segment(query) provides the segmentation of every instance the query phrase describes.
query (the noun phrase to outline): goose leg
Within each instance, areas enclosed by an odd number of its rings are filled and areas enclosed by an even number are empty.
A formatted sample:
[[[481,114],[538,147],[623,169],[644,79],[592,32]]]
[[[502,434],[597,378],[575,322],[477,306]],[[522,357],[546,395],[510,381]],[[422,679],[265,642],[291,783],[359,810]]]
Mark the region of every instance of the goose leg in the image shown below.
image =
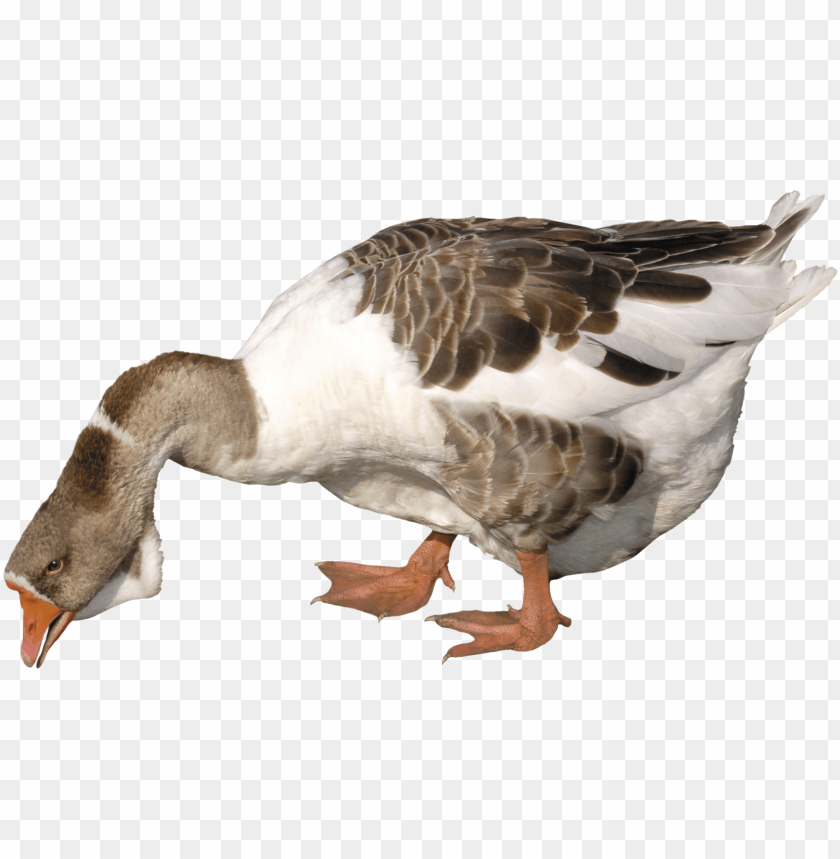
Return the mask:
[[[311,603],[320,602],[352,608],[377,616],[380,621],[385,617],[403,615],[422,608],[429,600],[438,577],[448,587],[454,591],[455,585],[447,566],[451,546],[456,536],[433,531],[413,554],[405,566],[398,568],[373,566],[342,562],[321,562],[317,564],[321,571],[332,583],[329,592],[313,599]]]
[[[473,641],[456,645],[449,650],[443,659],[487,653],[506,649],[525,651],[536,649],[551,640],[559,625],[570,626],[571,621],[557,610],[551,598],[547,551],[518,553],[525,586],[522,609],[515,609],[509,606],[507,612],[464,611],[427,617],[426,621],[434,621],[441,627],[453,629],[472,635]]]

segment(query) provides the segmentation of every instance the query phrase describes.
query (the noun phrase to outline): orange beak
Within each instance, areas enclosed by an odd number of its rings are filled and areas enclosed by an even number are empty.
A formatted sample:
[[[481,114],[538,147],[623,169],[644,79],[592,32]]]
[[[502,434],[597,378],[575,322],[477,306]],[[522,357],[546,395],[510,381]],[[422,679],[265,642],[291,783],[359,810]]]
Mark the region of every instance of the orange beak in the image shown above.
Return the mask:
[[[19,592],[21,605],[23,609],[23,638],[21,648],[21,657],[26,667],[31,667],[37,662],[37,667],[41,667],[48,651],[61,635],[75,616],[76,612],[65,611],[44,600],[38,598],[21,586],[7,580],[6,584],[11,589]],[[41,643],[49,629],[46,642],[39,658]]]

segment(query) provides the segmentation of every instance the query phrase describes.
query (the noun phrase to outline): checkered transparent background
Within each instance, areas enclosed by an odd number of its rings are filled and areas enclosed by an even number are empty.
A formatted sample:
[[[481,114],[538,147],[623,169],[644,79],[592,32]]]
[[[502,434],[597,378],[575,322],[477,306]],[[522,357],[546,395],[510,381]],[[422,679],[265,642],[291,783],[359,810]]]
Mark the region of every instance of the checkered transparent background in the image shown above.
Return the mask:
[[[840,294],[834,286],[758,348],[733,462],[721,487],[696,515],[621,568],[554,584],[554,596],[574,625],[538,652],[439,662],[458,635],[421,622],[426,613],[520,604],[521,579],[460,540],[452,552],[457,594],[436,592],[427,612],[385,622],[308,601],[327,588],[313,562],[324,558],[402,563],[425,535],[423,529],[346,507],[316,486],[248,487],[166,465],[160,480],[158,514],[166,558],[162,595],[71,626],[39,673],[20,664],[20,608],[11,593],[0,601],[0,849],[2,857],[520,857],[837,856],[840,851],[838,581]],[[840,126],[836,117],[840,74],[837,5],[824,2],[371,2],[20,4],[0,3],[0,361],[2,472],[0,553],[4,559],[53,483],[104,389],[122,370],[174,348],[232,357],[275,295],[320,262],[388,223],[429,215],[542,215],[596,225],[640,218],[693,217],[758,222],[785,190],[828,194],[827,203],[791,246],[789,256],[809,264],[840,260]]]

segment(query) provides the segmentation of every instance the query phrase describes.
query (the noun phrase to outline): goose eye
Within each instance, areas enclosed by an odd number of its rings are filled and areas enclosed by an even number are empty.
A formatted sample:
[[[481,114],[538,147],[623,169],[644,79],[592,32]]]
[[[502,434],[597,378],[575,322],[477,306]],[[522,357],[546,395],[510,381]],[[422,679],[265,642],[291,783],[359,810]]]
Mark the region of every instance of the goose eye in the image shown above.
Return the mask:
[[[49,575],[55,574],[59,572],[63,569],[64,564],[63,560],[53,560],[47,565],[46,569],[46,573]]]

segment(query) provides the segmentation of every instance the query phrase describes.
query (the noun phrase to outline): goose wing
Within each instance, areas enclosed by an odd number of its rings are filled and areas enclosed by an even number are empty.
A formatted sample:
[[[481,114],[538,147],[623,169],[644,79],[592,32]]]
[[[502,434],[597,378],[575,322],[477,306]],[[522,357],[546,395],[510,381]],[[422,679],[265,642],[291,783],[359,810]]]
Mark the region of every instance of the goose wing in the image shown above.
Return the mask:
[[[790,290],[793,277],[786,269],[759,263],[777,260],[797,229],[817,208],[820,200],[811,198],[770,223],[735,227],[716,222],[663,220],[620,224],[595,229],[543,219],[424,219],[389,227],[343,254],[351,271],[364,279],[355,313],[382,314],[390,319],[392,340],[416,363],[419,383],[451,399],[498,400],[529,407],[539,401],[545,413],[577,418],[654,396],[698,364],[707,348],[763,336]]]

